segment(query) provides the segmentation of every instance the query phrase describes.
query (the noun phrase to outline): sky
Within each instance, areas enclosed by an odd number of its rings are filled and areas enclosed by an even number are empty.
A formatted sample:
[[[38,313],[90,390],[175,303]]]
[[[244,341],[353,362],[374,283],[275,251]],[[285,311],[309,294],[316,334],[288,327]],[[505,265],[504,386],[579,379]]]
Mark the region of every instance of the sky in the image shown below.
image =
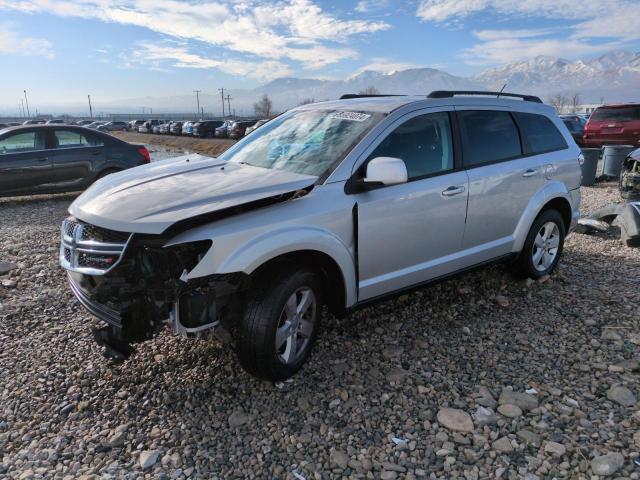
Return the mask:
[[[568,59],[587,58],[616,49],[640,51],[640,0],[348,0],[332,1],[310,0],[112,0],[0,0],[0,110],[16,109],[25,88],[32,103],[83,103],[89,93],[96,101],[192,93],[197,88],[213,95],[220,88],[252,88],[280,77],[327,78],[341,79],[365,70],[387,71],[418,67],[436,67],[454,75],[471,76],[487,68],[540,55],[556,56]]]

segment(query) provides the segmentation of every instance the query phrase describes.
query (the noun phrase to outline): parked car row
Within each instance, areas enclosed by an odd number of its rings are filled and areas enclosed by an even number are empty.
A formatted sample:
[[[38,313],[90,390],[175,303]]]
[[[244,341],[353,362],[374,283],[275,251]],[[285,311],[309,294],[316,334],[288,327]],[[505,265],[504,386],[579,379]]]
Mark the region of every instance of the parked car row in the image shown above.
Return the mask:
[[[202,138],[224,138],[239,139],[266,123],[268,119],[261,120],[227,120],[223,121],[213,120],[184,121],[142,120],[133,120],[129,125],[131,129],[140,133],[151,133],[161,135],[169,135],[190,136]]]

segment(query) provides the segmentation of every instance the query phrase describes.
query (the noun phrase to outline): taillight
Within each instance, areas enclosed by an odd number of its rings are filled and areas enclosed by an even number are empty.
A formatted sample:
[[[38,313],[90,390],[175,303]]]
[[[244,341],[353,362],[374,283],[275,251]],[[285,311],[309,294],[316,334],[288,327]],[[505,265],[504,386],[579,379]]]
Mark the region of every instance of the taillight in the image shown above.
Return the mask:
[[[151,161],[149,152],[146,147],[142,146],[143,147],[138,148],[138,153],[143,157],[144,161],[143,163],[150,163],[150,161]]]

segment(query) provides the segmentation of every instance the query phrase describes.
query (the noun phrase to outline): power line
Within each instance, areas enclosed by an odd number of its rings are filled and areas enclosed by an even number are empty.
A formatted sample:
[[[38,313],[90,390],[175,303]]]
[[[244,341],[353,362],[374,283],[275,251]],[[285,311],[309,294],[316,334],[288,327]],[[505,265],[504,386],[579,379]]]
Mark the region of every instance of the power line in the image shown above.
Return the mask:
[[[29,107],[27,97],[27,92],[25,88],[24,93],[25,101],[27,110],[27,114],[30,118],[30,114]]]
[[[225,107],[224,103],[225,99],[224,94],[224,88],[220,88],[217,90],[221,93],[222,105],[222,118],[224,118],[225,114]]]
[[[228,110],[230,117],[231,115],[231,110],[230,101],[232,97],[229,95],[226,96],[226,97],[228,104]]]
[[[200,112],[199,95],[199,93],[202,91],[200,90],[194,90],[195,95],[196,93],[197,107],[197,114],[201,113]]]

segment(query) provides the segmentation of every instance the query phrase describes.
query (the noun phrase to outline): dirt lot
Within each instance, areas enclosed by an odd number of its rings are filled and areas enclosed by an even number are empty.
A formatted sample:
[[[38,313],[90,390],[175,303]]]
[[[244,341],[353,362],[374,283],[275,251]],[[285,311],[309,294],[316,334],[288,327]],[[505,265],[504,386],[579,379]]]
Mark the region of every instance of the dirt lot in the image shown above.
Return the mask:
[[[490,479],[595,478],[606,473],[619,478],[639,478],[640,425],[639,392],[640,256],[609,235],[573,235],[568,239],[559,271],[542,283],[516,280],[499,265],[463,276],[369,308],[341,321],[327,318],[310,362],[292,379],[279,385],[257,381],[242,371],[229,350],[210,340],[184,340],[167,332],[140,346],[132,358],[120,366],[107,363],[90,335],[97,322],[73,300],[57,262],[59,227],[73,195],[0,200],[0,259],[18,267],[0,278],[0,478],[344,478],[441,478]],[[585,212],[618,198],[613,184],[583,189]]]
[[[166,156],[165,151],[167,150],[173,153],[199,153],[203,155],[214,156],[219,155],[236,142],[235,140],[210,138],[203,139],[199,138],[177,136],[144,134],[132,132],[113,132],[114,136],[131,143],[141,143],[147,145],[151,153],[152,159],[160,159]]]

